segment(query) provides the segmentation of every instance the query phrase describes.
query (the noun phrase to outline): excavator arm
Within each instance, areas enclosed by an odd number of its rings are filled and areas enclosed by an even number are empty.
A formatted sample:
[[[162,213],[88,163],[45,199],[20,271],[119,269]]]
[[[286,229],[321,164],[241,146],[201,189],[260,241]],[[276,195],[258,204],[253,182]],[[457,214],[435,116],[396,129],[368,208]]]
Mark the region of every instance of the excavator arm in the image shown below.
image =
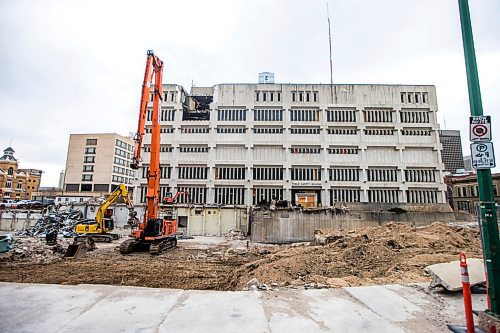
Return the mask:
[[[118,188],[110,194],[110,195],[105,201],[98,209],[96,215],[96,221],[99,227],[103,230],[105,229],[104,222],[104,216],[106,211],[119,197],[123,198],[126,204],[129,209],[133,209],[133,205],[128,195],[127,189],[124,184],[119,184]]]
[[[147,107],[150,97],[151,84],[152,82],[154,73],[161,68],[162,71],[163,67],[163,62],[156,56],[152,50],[147,50],[147,59],[145,72],[142,87],[138,125],[137,131],[134,136],[135,146],[133,160],[130,167],[137,170],[141,161],[141,153],[142,143],[145,133],[145,126],[147,115]],[[161,99],[161,90],[160,92],[160,101]],[[156,95],[156,88],[155,93]]]

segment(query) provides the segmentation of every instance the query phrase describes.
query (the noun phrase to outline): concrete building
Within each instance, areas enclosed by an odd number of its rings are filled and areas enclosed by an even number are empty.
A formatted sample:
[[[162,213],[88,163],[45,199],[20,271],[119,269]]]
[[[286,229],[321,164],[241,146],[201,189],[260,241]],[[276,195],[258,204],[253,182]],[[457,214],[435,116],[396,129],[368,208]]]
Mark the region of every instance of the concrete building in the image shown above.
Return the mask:
[[[289,200],[293,205],[312,206],[330,206],[343,202],[410,203],[445,203],[441,149],[438,134],[436,89],[432,85],[358,85],[274,84],[219,84],[212,87],[193,87],[189,95],[180,85],[163,85],[163,99],[160,117],[161,133],[161,198],[168,192],[187,191],[191,195],[179,197],[179,203],[246,206],[277,200]],[[148,110],[146,136],[144,142],[143,167],[138,171],[139,187],[135,196],[135,202],[144,202],[150,147],[151,114]]]
[[[465,172],[471,172],[476,173],[476,171],[472,166],[472,160],[471,155],[468,155],[464,156],[464,166]]]
[[[133,151],[133,139],[113,133],[105,133],[103,134],[71,134],[69,141],[65,172],[63,179],[63,189],[64,195],[81,197],[83,192],[87,196],[100,196],[114,190],[121,182],[132,189],[132,185],[136,172],[130,168]]]
[[[462,145],[461,140],[460,131],[456,130],[440,130],[439,135],[440,141],[442,145],[442,160],[445,166],[445,171],[452,173],[457,173],[457,170],[464,170],[464,159],[462,151]]]
[[[33,192],[38,191],[40,184],[42,174],[42,170],[32,169],[19,169],[19,161],[14,156],[15,151],[10,146],[4,150],[4,154],[0,159],[0,200],[6,199],[17,200],[31,200]]]

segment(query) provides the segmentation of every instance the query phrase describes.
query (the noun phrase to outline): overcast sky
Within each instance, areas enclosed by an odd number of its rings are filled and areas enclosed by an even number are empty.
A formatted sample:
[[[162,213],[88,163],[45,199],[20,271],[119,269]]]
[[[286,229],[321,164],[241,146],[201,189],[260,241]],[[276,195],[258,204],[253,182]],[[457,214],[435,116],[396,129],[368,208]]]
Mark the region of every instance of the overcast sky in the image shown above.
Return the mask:
[[[247,1],[133,1],[77,0],[46,1],[0,0],[0,148],[5,149],[11,143],[23,168],[38,168],[43,170],[42,186],[57,186],[59,172],[64,169],[69,133],[115,132],[125,135],[136,130],[140,92],[147,49],[153,49],[165,63],[164,83],[178,83],[189,89],[192,82],[199,86],[238,82],[257,82],[258,71],[274,71],[277,83],[329,83],[328,39],[326,1],[257,0]],[[469,107],[457,0],[329,0],[332,23],[334,75],[334,83],[434,84],[437,88],[441,128],[461,129],[464,154],[468,154],[468,121]],[[470,6],[485,114],[493,115],[493,128],[500,129],[500,116],[496,116],[500,108],[500,0],[470,0]],[[493,135],[500,138],[500,130],[494,130]]]

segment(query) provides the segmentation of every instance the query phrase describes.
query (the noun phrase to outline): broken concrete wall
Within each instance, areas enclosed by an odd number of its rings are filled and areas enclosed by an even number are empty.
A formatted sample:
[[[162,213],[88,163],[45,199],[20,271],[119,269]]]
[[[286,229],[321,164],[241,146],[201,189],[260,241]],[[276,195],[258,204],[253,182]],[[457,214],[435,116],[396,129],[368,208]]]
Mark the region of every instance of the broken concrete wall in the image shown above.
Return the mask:
[[[39,211],[35,212],[29,211],[0,211],[0,230],[7,231],[22,231],[26,230],[30,227],[32,227],[41,216],[41,214]]]
[[[327,228],[350,229],[371,226],[378,226],[389,221],[408,223],[414,226],[423,226],[437,221],[444,222],[455,222],[455,216],[449,205],[442,204],[430,205],[402,204],[365,204],[349,204],[349,211],[344,214],[337,214],[333,211],[328,209],[312,211],[289,210],[269,211],[254,211],[252,215],[251,230],[251,237],[252,241],[268,243],[282,243],[310,241],[314,238],[314,229]]]

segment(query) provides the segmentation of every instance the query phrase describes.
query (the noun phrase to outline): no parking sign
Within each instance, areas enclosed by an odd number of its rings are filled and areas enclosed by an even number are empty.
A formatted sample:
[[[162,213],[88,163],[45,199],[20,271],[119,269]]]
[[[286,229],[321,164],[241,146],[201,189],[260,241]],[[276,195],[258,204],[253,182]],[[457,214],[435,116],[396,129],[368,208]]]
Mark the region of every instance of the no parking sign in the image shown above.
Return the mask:
[[[491,141],[491,116],[470,116],[470,141],[474,142]]]

